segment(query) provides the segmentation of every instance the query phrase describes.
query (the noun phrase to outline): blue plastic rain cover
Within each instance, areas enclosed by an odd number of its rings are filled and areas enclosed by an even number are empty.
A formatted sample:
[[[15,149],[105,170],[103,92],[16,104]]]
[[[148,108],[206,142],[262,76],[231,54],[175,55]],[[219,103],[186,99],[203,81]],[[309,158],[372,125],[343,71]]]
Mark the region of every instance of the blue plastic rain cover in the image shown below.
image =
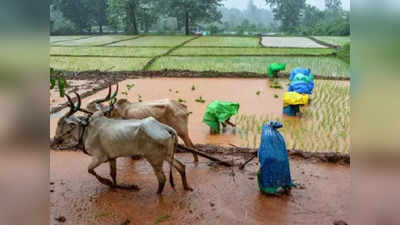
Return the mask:
[[[291,92],[296,92],[300,94],[310,94],[311,96],[314,86],[314,82],[309,83],[304,81],[294,81],[292,82],[291,82],[288,88],[288,91]]]
[[[289,105],[283,108],[283,114],[290,116],[296,116],[297,113],[300,112],[299,105]]]
[[[285,142],[283,137],[277,129],[282,127],[281,123],[277,121],[271,121],[264,125],[262,131],[261,143],[258,152],[258,156],[260,165],[260,169],[258,178],[259,186],[262,192],[267,193],[274,194],[279,187],[285,188],[295,186],[292,182],[291,178],[288,155]]]
[[[294,76],[299,73],[306,75],[310,75],[311,73],[311,69],[309,68],[296,67],[297,68],[292,69],[290,75],[289,80],[293,80]]]

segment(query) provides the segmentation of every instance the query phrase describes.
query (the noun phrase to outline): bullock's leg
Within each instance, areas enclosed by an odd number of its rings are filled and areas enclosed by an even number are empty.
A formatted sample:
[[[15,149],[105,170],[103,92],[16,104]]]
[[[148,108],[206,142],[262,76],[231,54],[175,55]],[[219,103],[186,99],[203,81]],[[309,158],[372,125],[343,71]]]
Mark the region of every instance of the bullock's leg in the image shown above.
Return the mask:
[[[149,161],[153,168],[154,172],[157,177],[158,181],[159,184],[157,193],[160,194],[161,194],[165,185],[166,179],[165,175],[162,169],[162,162],[160,163],[153,163]]]
[[[191,147],[189,148],[194,148],[194,145],[188,135],[184,134],[185,135],[180,135],[180,136],[184,142],[186,146]],[[194,161],[196,162],[200,161],[198,159],[198,155],[195,153],[193,153]]]
[[[116,159],[113,159],[109,161],[110,169],[110,175],[113,181],[114,185],[117,185],[116,178],[117,173],[116,168]]]
[[[193,189],[189,186],[187,182],[185,169],[185,165],[179,161],[175,159],[173,159],[173,166],[177,169],[180,174],[182,180],[182,184],[183,184],[185,190],[188,190],[193,191]]]
[[[107,160],[104,160],[94,157],[88,168],[88,172],[96,177],[96,178],[99,182],[103,184],[111,187],[113,186],[113,182],[110,180],[106,178],[104,178],[98,175],[94,170],[96,168],[101,164]]]
[[[116,181],[116,174],[117,176],[116,167],[116,159],[113,159],[109,161],[110,167],[110,174],[112,178],[113,182],[113,187],[122,189],[135,190],[140,190],[140,189],[137,185],[133,184],[131,184],[127,186],[118,185]]]

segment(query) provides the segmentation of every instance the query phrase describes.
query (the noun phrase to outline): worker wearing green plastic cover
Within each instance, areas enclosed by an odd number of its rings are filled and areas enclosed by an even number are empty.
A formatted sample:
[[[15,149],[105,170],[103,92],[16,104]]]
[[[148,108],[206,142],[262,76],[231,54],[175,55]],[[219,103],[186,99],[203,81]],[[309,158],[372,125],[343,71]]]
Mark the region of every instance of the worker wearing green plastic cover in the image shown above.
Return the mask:
[[[233,127],[237,126],[231,122],[230,123],[230,119],[232,116],[237,114],[240,106],[239,103],[236,103],[228,101],[213,101],[208,105],[205,113],[203,117],[203,122],[207,124],[210,128],[210,132],[213,133],[219,133],[220,131],[220,122],[224,128],[228,125],[227,124]]]

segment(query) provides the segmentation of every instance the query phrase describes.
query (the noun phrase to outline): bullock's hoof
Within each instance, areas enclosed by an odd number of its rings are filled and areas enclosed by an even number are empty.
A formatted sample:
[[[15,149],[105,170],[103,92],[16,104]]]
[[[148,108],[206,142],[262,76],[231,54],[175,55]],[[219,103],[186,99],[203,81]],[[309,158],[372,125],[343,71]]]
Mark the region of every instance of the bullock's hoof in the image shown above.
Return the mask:
[[[194,189],[188,186],[189,187],[185,187],[184,190],[189,191],[191,191],[191,193]]]
[[[129,190],[139,191],[140,189],[137,185],[134,184],[130,185],[115,185],[112,187],[120,189]]]

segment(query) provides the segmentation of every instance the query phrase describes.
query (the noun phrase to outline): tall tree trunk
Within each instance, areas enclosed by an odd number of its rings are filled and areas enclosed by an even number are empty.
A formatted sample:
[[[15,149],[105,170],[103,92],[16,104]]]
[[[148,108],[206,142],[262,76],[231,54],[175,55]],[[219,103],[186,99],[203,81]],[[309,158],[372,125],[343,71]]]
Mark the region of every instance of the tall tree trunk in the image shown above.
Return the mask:
[[[189,12],[185,12],[185,35],[189,35]]]
[[[99,24],[99,33],[102,34],[103,34],[103,29],[101,24]]]

